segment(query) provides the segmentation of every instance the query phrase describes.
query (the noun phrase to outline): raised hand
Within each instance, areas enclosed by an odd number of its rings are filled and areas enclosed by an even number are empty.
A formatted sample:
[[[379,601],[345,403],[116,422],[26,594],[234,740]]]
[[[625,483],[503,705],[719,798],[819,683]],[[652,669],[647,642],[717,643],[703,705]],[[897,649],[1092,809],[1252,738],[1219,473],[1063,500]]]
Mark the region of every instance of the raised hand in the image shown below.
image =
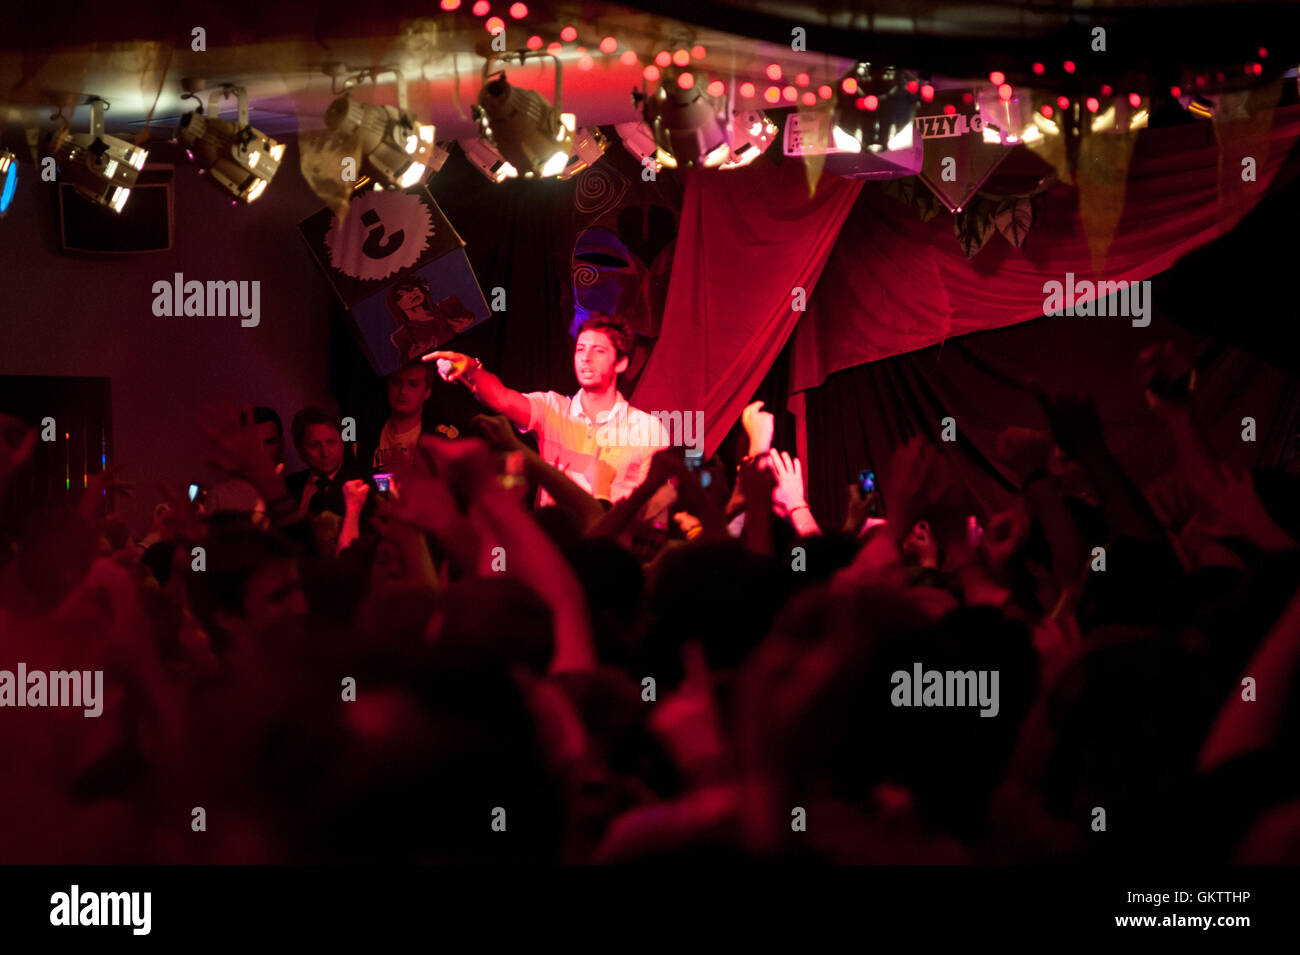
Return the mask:
[[[772,413],[763,411],[764,402],[756,401],[745,407],[741,416],[742,425],[749,438],[749,455],[756,458],[770,451],[774,432],[775,420]]]
[[[779,514],[785,516],[797,508],[807,506],[801,463],[797,457],[793,458],[786,452],[771,450],[770,455],[772,473],[776,483],[772,493],[773,502]]]
[[[344,482],[343,493],[346,509],[360,512],[364,505],[371,487],[366,481],[355,479]]]
[[[474,362],[471,357],[459,352],[439,350],[422,356],[422,362],[436,361],[439,374],[445,381],[454,382],[462,379]]]
[[[527,450],[527,446],[519,437],[517,432],[504,415],[491,415],[481,414],[474,417],[472,421],[478,428],[489,445],[498,451],[507,452],[522,450]]]

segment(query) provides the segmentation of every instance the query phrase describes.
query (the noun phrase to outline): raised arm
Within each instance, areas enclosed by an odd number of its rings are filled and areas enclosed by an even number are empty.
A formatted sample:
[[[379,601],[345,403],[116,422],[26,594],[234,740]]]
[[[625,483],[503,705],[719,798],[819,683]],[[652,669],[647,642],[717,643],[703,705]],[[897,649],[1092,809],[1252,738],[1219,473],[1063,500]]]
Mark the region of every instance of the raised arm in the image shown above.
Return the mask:
[[[497,376],[483,368],[481,361],[458,352],[444,351],[435,351],[423,357],[423,361],[437,361],[439,373],[448,382],[460,381],[472,392],[479,401],[492,409],[505,415],[517,428],[524,429],[530,424],[532,409],[527,396],[504,385]]]

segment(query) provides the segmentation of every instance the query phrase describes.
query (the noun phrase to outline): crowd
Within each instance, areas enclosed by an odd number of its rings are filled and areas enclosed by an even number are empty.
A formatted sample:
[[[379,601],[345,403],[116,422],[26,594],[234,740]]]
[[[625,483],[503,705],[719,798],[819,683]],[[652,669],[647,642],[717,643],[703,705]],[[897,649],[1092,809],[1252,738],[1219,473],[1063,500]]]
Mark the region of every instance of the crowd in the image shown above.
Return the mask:
[[[202,422],[223,478],[195,498],[169,491],[149,528],[131,529],[111,515],[118,481],[110,468],[65,512],[6,515],[0,586],[0,668],[103,670],[104,715],[88,720],[80,709],[0,708],[0,858],[9,863],[624,862],[698,859],[898,863],[1004,863],[1097,860],[1300,862],[1296,686],[1300,644],[1300,519],[1286,475],[1227,471],[1201,440],[1176,354],[1147,353],[1147,400],[1176,438],[1179,458],[1157,484],[1139,489],[1112,456],[1090,400],[1041,394],[1044,430],[1006,429],[997,450],[1020,489],[1006,511],[970,514],[941,445],[919,436],[898,447],[880,496],[851,484],[844,526],[820,527],[806,500],[800,460],[772,447],[773,419],[758,403],[745,410],[741,462],[690,468],[679,447],[655,452],[636,487],[616,501],[594,494],[520,439],[520,420],[484,414],[471,433],[424,433],[417,422],[433,365],[416,365],[389,378],[390,425],[359,453],[343,439],[336,416],[305,408],[285,430],[271,409],[211,406]],[[925,670],[998,673],[996,714],[971,706],[898,706],[895,673]],[[35,434],[15,418],[1,417],[0,493],[30,458]],[[284,475],[286,436],[308,469]]]

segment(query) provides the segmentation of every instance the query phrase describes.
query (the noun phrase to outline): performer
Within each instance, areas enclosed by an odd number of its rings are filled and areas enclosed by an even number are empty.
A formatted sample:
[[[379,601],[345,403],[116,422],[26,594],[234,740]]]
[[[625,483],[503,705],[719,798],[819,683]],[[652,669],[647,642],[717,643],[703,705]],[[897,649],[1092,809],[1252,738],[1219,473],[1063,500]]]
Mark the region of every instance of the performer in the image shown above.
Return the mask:
[[[658,418],[631,406],[617,388],[617,376],[627,370],[632,341],[624,326],[608,316],[596,313],[580,325],[574,349],[574,369],[580,388],[572,397],[552,391],[522,394],[504,385],[498,377],[483,368],[480,360],[456,352],[436,351],[424,356],[424,361],[439,361],[439,371],[447,381],[462,381],[482,403],[503,414],[520,430],[537,432],[540,456],[598,499],[616,501],[628,496],[645,478],[651,456],[670,442]],[[550,503],[550,496],[541,491],[538,504]]]

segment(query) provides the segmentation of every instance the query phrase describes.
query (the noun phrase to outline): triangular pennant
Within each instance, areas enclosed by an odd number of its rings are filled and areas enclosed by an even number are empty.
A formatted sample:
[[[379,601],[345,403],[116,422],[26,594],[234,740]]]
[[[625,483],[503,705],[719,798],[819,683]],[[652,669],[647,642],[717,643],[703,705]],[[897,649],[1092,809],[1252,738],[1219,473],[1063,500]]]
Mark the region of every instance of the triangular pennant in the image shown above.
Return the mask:
[[[992,142],[986,141],[981,121],[973,106],[965,104],[961,91],[951,91],[936,95],[932,102],[918,106],[914,120],[914,135],[923,138],[924,156],[920,177],[951,213],[964,209],[998,165],[1015,147],[1002,145],[995,132]],[[944,110],[949,106],[954,107],[952,112]]]
[[[1260,178],[1267,158],[1275,108],[1280,98],[1283,79],[1279,78],[1268,85],[1245,92],[1224,94],[1218,97],[1213,116],[1213,124],[1219,147],[1218,186],[1218,211],[1220,223],[1225,230],[1234,227],[1252,206],[1265,185]]]
[[[1108,132],[1085,134],[1080,141],[1077,175],[1080,217],[1090,250],[1093,270],[1098,273],[1104,268],[1106,256],[1124,209],[1128,171],[1138,131]]]

